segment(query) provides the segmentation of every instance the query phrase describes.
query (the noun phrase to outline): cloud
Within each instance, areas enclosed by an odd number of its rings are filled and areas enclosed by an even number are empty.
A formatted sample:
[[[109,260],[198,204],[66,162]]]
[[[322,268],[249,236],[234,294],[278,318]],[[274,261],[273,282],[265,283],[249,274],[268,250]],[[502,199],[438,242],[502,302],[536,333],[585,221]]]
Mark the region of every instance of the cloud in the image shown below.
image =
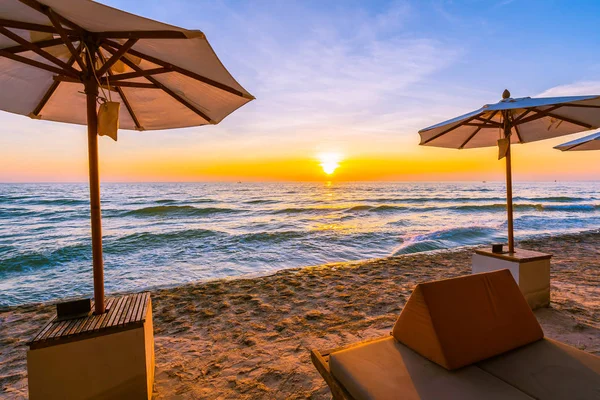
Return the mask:
[[[372,142],[403,132],[416,133],[428,116],[419,111],[428,108],[426,103],[440,101],[445,84],[428,79],[437,72],[453,64],[464,51],[440,39],[416,36],[403,26],[411,16],[411,7],[404,2],[395,2],[383,11],[375,13],[359,9],[312,10],[296,4],[288,12],[299,16],[291,19],[278,17],[277,13],[264,13],[259,9],[256,16],[247,10],[229,11],[231,19],[237,21],[235,36],[249,40],[221,42],[217,47],[227,47],[234,70],[244,71],[238,78],[258,99],[224,121],[221,139],[230,136],[232,141],[265,142],[265,137],[272,137],[270,144],[282,148],[296,142],[289,151],[298,151],[298,145],[305,150],[321,142],[341,142],[357,140]],[[245,19],[238,18],[243,11]]]
[[[516,1],[517,0],[504,0],[497,3],[496,3],[495,7],[503,7],[508,5]]]
[[[581,81],[568,84],[561,85],[553,87],[543,92],[538,96],[542,97],[572,96],[581,95],[600,95],[600,81]]]

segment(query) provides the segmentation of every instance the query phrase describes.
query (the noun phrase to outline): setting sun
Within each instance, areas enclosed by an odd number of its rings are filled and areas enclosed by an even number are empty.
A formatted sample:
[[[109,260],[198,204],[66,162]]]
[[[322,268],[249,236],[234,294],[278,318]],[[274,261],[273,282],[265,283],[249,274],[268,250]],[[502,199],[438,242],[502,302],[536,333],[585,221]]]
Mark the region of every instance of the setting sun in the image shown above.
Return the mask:
[[[325,173],[325,174],[329,175],[333,174],[338,167],[341,160],[340,154],[334,153],[323,153],[319,155],[319,160],[321,161],[320,165]]]

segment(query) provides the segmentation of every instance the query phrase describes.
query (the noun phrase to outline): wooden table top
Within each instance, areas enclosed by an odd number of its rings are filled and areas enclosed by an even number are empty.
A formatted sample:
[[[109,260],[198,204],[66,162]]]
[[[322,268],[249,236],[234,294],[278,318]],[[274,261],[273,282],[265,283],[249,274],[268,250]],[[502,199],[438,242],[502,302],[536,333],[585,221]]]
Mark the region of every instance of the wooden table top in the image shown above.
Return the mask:
[[[489,249],[479,249],[475,250],[476,255],[477,254],[495,258],[503,259],[509,261],[517,262],[521,263],[549,259],[553,256],[550,254],[543,253],[530,250],[515,248],[514,253],[505,252],[501,253],[494,253]]]
[[[62,320],[58,320],[56,316],[49,320],[36,335],[36,336],[27,343],[31,349],[41,348],[107,334],[140,327],[144,324],[150,299],[150,292],[145,292],[115,297],[106,297],[106,313],[99,315],[90,314],[84,317]]]

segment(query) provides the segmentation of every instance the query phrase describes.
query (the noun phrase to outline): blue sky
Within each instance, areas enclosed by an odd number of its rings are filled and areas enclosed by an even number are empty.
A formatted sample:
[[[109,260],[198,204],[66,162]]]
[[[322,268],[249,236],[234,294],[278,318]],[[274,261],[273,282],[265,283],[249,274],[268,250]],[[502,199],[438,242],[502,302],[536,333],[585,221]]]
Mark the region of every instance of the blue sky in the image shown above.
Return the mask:
[[[242,85],[258,98],[216,126],[165,132],[123,133],[116,145],[103,141],[100,146],[106,163],[149,162],[139,150],[142,143],[149,158],[180,152],[181,157],[208,161],[224,157],[246,159],[311,156],[323,151],[338,151],[349,157],[397,156],[424,151],[417,147],[419,129],[498,100],[506,87],[514,97],[563,94],[600,94],[600,46],[597,33],[600,1],[357,1],[222,1],[172,0],[166,1],[102,0],[105,4],[150,18],[204,32],[225,65]],[[46,149],[57,153],[56,161],[77,172],[63,175],[64,179],[85,179],[85,139],[71,140],[81,127],[35,121],[2,113],[0,123],[23,134],[19,139],[0,139],[13,153],[35,158],[36,151],[31,145],[41,140]],[[0,161],[0,181],[10,179],[20,164]],[[67,151],[75,157],[72,165],[60,153]]]

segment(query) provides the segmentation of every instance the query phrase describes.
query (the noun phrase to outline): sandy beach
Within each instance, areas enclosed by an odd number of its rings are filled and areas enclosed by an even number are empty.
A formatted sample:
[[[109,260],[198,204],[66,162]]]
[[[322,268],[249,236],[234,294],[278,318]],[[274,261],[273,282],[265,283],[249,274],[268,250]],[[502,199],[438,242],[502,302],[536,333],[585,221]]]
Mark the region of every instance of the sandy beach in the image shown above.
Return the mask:
[[[420,282],[469,274],[472,248],[400,256],[396,257],[285,270],[270,276],[248,279],[220,280],[152,291],[157,362],[154,398],[258,399],[330,398],[329,390],[310,362],[309,348],[325,349],[387,334],[415,285]],[[558,236],[521,242],[521,247],[554,254],[552,261],[552,300],[550,308],[535,311],[546,335],[600,356],[600,231],[582,234]],[[7,308],[0,311],[0,398],[27,398],[26,342],[55,310],[47,304]]]

